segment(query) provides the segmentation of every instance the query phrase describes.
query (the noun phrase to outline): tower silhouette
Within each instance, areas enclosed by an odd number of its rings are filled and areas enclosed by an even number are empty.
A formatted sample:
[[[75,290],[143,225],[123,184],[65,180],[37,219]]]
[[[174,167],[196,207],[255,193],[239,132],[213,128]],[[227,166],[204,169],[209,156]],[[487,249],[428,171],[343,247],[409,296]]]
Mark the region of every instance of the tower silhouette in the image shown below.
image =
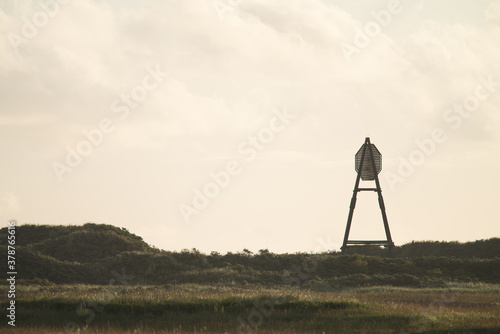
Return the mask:
[[[383,246],[389,249],[391,254],[394,247],[387,218],[386,211],[378,176],[382,168],[382,156],[373,143],[372,145],[368,136],[364,143],[355,155],[355,168],[357,175],[352,197],[350,204],[350,208],[342,247],[340,248],[344,254],[348,247],[367,246]],[[372,191],[377,192],[379,205],[381,212],[386,236],[386,240],[349,240],[349,235],[358,193],[361,191]],[[375,188],[359,188],[360,181],[375,181]]]

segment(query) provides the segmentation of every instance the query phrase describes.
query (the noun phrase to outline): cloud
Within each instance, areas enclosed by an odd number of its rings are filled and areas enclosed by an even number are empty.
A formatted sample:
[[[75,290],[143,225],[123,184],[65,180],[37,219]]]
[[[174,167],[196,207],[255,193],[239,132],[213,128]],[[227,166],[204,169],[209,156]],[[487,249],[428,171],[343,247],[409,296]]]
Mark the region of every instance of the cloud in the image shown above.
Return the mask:
[[[0,190],[0,211],[4,214],[6,213],[11,214],[16,212],[20,210],[20,205],[17,197],[13,192]]]
[[[491,1],[488,7],[485,12],[485,19],[488,21],[498,24],[500,24],[500,2],[496,1]]]
[[[25,203],[34,203],[56,179],[50,170],[50,160],[64,160],[66,148],[83,140],[82,130],[96,127],[102,118],[112,118],[116,128],[93,153],[90,161],[68,176],[72,181],[58,187],[51,210],[59,205],[57,201],[72,198],[77,184],[86,196],[95,196],[96,203],[106,203],[112,196],[120,204],[122,182],[128,182],[146,191],[149,184],[157,186],[156,203],[132,190],[127,201],[147,208],[149,221],[178,221],[177,211],[162,217],[158,206],[167,192],[170,207],[176,206],[177,194],[186,194],[227,158],[234,157],[238,144],[267,125],[275,108],[286,108],[298,117],[261,156],[259,168],[277,171],[282,165],[303,162],[293,173],[309,169],[308,178],[319,184],[322,176],[313,165],[341,168],[360,146],[365,136],[371,136],[387,158],[413,150],[415,138],[425,138],[434,127],[443,126],[443,112],[475,91],[479,76],[493,75],[500,82],[500,39],[498,2],[491,2],[479,25],[439,19],[448,13],[425,17],[434,7],[433,3],[420,1],[419,9],[403,3],[403,10],[348,63],[341,50],[342,43],[351,43],[357,32],[371,19],[370,12],[386,9],[386,2],[368,3],[349,11],[324,0],[242,0],[222,20],[210,1],[148,1],[146,5],[125,2],[80,0],[69,2],[16,53],[6,37],[10,33],[21,33],[25,16],[29,20],[40,7],[36,1],[15,1],[0,9],[0,128],[0,138],[10,145],[0,148],[9,159],[12,183],[23,185],[30,175],[44,175],[43,186],[24,185],[30,191],[23,195],[23,210],[40,222],[51,213],[31,212]],[[486,151],[499,144],[498,94],[481,104],[480,108],[439,152],[452,156],[456,150],[475,150],[477,142],[489,144]],[[168,74],[163,82],[123,121],[112,111],[111,104],[143,81],[147,66],[156,66]],[[118,204],[107,209],[89,207],[87,211],[100,212],[108,221],[127,219],[134,207],[120,208]],[[61,215],[61,221],[88,221],[73,202],[75,209]],[[273,209],[271,217],[281,216],[277,209],[264,207],[244,215],[247,221],[262,219],[255,213]],[[281,190],[262,172],[262,184],[278,195]],[[224,214],[214,208],[207,222],[225,218]],[[232,188],[251,193],[242,181]],[[15,201],[9,197],[1,204],[6,208]],[[138,161],[133,169],[122,168],[131,161]],[[229,212],[229,216],[236,221],[241,212]],[[291,207],[290,220],[300,214]],[[251,178],[251,166],[242,178]],[[141,176],[140,181],[130,182],[136,174]]]

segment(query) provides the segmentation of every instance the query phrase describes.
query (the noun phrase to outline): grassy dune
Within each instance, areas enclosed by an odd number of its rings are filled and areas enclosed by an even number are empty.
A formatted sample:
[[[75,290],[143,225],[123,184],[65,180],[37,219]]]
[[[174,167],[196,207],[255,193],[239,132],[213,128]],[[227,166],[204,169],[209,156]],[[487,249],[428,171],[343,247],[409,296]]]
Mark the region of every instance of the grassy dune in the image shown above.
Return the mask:
[[[445,242],[414,242],[395,248],[394,257],[387,257],[387,250],[368,248],[343,254],[333,251],[317,254],[302,253],[274,254],[264,249],[255,254],[247,250],[222,255],[216,252],[204,254],[195,249],[170,252],[151,247],[139,237],[122,228],[88,223],[82,226],[52,226],[22,225],[16,229],[16,268],[19,273],[16,283],[16,328],[7,325],[7,293],[0,294],[0,306],[5,312],[0,323],[0,333],[160,333],[187,332],[235,333],[444,333],[500,333],[500,259],[499,255],[500,237],[467,243]],[[7,257],[0,257],[0,266],[7,268]],[[0,245],[1,254],[7,254],[6,245]],[[8,291],[4,280],[0,285],[1,291]],[[6,234],[6,229],[0,229],[0,234]]]

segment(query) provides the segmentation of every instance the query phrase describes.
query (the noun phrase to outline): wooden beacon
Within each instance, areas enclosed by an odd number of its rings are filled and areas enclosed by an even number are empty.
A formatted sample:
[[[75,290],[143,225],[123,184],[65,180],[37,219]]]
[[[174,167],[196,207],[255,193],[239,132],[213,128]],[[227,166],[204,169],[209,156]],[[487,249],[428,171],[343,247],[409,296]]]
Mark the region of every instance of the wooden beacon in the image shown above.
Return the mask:
[[[355,168],[357,175],[352,198],[350,204],[350,208],[342,247],[340,248],[344,254],[348,247],[369,246],[383,246],[389,249],[391,255],[395,244],[392,240],[387,218],[384,202],[378,176],[382,168],[382,156],[374,144],[369,143],[371,138],[367,137],[364,143],[355,156]],[[362,191],[373,191],[378,193],[378,199],[386,235],[386,240],[349,240],[349,234],[358,192]],[[375,188],[359,188],[361,179],[363,181],[375,181]]]

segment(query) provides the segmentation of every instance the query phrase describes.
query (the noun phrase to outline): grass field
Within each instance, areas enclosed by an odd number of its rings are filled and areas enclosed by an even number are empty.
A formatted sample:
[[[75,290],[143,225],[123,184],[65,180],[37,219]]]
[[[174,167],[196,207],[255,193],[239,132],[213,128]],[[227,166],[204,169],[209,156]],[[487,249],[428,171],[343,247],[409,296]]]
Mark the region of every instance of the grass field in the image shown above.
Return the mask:
[[[1,333],[168,333],[172,332],[251,333],[423,333],[500,333],[500,285],[451,283],[446,288],[420,288],[371,287],[352,289],[332,289],[325,288],[320,291],[303,290],[281,287],[274,288],[254,286],[208,286],[189,284],[177,286],[153,286],[25,285],[19,284],[16,299],[16,328],[8,327],[5,315],[0,328]],[[2,310],[6,308],[6,297],[1,296]]]

